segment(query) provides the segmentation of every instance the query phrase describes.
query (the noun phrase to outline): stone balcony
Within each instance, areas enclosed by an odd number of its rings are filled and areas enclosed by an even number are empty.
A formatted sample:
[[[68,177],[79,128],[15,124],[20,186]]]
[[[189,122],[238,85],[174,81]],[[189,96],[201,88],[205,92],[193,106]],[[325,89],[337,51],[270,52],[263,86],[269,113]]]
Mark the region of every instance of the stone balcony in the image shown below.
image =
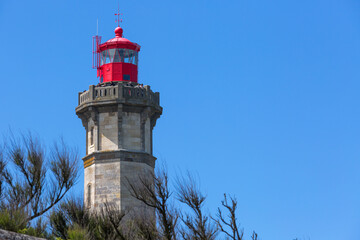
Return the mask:
[[[143,86],[139,84],[133,84],[120,82],[118,83],[114,83],[111,85],[99,85],[97,86],[91,85],[88,91],[80,92],[78,96],[78,106],[76,109],[77,111],[90,104],[93,105],[93,104],[98,105],[116,103],[122,103],[132,105],[142,105],[151,106],[157,109],[161,109],[159,101],[159,92],[153,92],[148,85]]]

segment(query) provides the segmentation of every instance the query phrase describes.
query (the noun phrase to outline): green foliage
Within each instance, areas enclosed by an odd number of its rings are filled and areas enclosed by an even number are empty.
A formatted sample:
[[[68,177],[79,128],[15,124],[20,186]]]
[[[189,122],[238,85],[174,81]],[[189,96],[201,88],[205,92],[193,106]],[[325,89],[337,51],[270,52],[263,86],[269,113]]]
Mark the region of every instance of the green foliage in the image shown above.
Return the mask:
[[[21,230],[18,231],[18,233],[24,234],[26,235],[40,237],[44,237],[43,235],[38,233],[36,229],[32,227],[28,227],[30,228],[25,228]]]
[[[11,231],[16,232],[20,231],[21,229],[25,229],[27,226],[27,222],[23,220],[27,219],[27,214],[21,209],[10,211],[4,208],[0,208],[0,228],[2,229]]]
[[[82,201],[80,199],[74,200],[76,199],[69,199],[61,204],[51,213],[50,218],[50,225],[52,229],[52,233],[55,237],[59,237],[63,239],[78,239],[78,237],[82,235],[90,223],[89,216],[86,210],[84,209]],[[69,236],[71,232],[72,236]]]
[[[44,223],[42,219],[40,218],[39,217],[33,227],[29,227],[22,229],[16,232],[27,235],[44,238],[48,238],[49,236],[46,230],[47,223]]]
[[[6,140],[6,146],[0,146],[0,229],[16,232],[39,237],[48,237],[46,230],[48,224],[42,221],[42,217],[62,200],[66,194],[74,185],[78,177],[78,168],[77,164],[78,158],[77,153],[66,145],[62,140],[47,151],[44,145],[40,143],[39,139],[30,134],[26,135],[20,135],[20,137],[11,134]],[[61,223],[66,225],[68,218]],[[57,221],[60,225],[60,218],[58,217]],[[51,154],[44,154],[47,152]]]
[[[37,237],[48,237],[46,230],[47,223],[46,225],[41,218],[38,218],[33,224],[33,226],[30,226],[30,224],[27,220],[26,222],[27,216],[26,212],[22,209],[13,210],[9,210],[5,208],[0,208],[0,229],[2,229],[10,231]]]
[[[65,239],[88,239],[93,240],[112,239],[116,239],[124,233],[120,230],[120,224],[124,214],[118,209],[105,204],[105,208],[101,212],[91,214],[84,208],[83,203],[80,199],[77,200],[69,199],[56,208],[50,215],[50,223],[53,236]]]
[[[57,208],[59,209],[53,211],[50,216],[50,224],[52,228],[52,234],[57,237],[63,239],[67,239],[68,237],[68,233],[67,233],[69,228],[66,217],[63,211],[61,211],[61,208]]]
[[[94,214],[89,222],[88,226],[88,230],[90,237],[90,239],[94,240],[109,239],[115,239],[116,235],[116,234],[111,223],[108,219],[101,216],[102,215]]]
[[[68,239],[71,240],[81,240],[86,239],[86,232],[87,234],[86,230],[77,225],[76,224],[73,228],[68,231],[68,237],[69,235]]]

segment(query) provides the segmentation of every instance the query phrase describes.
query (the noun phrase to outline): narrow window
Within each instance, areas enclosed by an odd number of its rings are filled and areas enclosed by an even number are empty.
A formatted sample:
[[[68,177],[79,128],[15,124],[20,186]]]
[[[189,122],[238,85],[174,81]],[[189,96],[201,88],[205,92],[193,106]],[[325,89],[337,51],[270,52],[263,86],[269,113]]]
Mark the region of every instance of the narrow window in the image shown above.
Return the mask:
[[[120,62],[124,62],[125,50],[123,49],[119,49]]]
[[[114,60],[115,50],[117,49],[109,49],[108,52],[109,50],[110,62],[111,64]]]
[[[116,49],[115,55],[114,58],[114,62],[121,62],[120,53],[119,54],[119,49]]]
[[[106,51],[104,51],[100,53],[101,55],[101,64],[99,65],[101,65],[105,64],[106,60]]]
[[[130,50],[126,49],[124,49],[125,53],[124,60],[125,63],[130,63]]]
[[[87,207],[90,208],[91,206],[91,184],[88,184],[87,195]]]
[[[94,141],[94,127],[92,127],[90,131],[90,145],[93,145],[94,143],[93,139]]]
[[[123,75],[123,80],[128,81],[130,81],[130,75],[124,74]]]
[[[135,65],[138,65],[138,52],[135,52]]]
[[[105,64],[110,63],[111,63],[111,60],[109,50],[104,51],[107,53],[105,53],[106,55],[105,60]]]

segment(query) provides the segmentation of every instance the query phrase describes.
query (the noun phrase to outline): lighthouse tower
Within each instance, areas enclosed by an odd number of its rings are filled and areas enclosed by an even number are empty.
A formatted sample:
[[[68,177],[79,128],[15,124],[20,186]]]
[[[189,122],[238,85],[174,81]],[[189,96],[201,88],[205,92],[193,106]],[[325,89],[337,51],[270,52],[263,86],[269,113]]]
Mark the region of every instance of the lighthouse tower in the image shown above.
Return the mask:
[[[139,45],[123,38],[123,29],[118,26],[115,30],[115,37],[103,43],[98,36],[94,37],[94,67],[100,80],[98,85],[90,85],[89,90],[79,93],[76,114],[81,119],[86,132],[86,155],[83,159],[84,167],[84,202],[86,207],[92,210],[98,209],[106,202],[115,204],[123,210],[128,210],[141,205],[131,196],[128,186],[128,182],[136,182],[141,175],[148,174],[154,171],[155,161],[152,151],[153,140],[152,133],[157,120],[162,113],[162,108],[159,104],[159,93],[151,91],[150,86],[138,83],[138,56],[140,49]]]

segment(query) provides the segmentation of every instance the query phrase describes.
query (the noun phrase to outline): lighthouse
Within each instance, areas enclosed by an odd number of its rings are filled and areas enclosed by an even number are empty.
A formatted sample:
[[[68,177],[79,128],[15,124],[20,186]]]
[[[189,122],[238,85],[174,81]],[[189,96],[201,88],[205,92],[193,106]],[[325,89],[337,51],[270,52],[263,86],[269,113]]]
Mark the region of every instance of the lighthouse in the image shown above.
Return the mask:
[[[96,68],[99,81],[98,85],[90,85],[89,89],[78,94],[78,105],[75,110],[85,129],[86,149],[86,154],[83,158],[84,172],[84,203],[87,209],[94,210],[101,208],[105,202],[113,204],[126,211],[140,206],[142,204],[132,196],[128,186],[129,182],[136,182],[140,176],[153,174],[156,159],[153,155],[153,129],[162,112],[162,108],[159,103],[159,93],[152,91],[149,85],[143,85],[138,82],[138,70],[140,46],[123,37],[123,30],[120,26],[115,31],[115,37],[101,44],[101,37],[97,36],[93,38],[94,43],[93,52],[93,67]]]

